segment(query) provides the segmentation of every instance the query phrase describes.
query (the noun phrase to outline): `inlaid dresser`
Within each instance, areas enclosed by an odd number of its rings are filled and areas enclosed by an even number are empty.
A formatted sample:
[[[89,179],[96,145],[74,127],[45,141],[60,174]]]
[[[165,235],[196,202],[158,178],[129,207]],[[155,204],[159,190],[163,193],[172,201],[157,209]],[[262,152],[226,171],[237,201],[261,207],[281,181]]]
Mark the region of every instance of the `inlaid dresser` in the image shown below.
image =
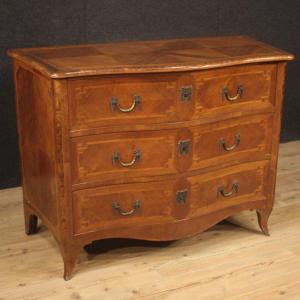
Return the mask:
[[[107,238],[130,238],[152,240],[175,240],[201,232],[228,217],[243,210],[256,210],[262,233],[268,234],[267,222],[273,206],[286,61],[294,59],[292,55],[245,36],[237,36],[98,44],[9,50],[9,55],[13,58],[22,177],[26,234],[36,233],[38,217],[49,228],[59,245],[64,262],[64,278],[69,280],[82,247],[95,240]]]

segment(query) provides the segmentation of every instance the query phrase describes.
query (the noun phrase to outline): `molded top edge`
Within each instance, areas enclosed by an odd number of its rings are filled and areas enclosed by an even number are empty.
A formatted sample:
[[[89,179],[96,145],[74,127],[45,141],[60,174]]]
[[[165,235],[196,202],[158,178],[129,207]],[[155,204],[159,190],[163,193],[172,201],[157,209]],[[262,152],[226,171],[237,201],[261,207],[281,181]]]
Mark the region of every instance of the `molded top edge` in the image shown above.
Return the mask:
[[[64,78],[116,74],[131,74],[146,73],[187,71],[217,68],[236,65],[277,61],[286,61],[294,59],[293,55],[246,36],[228,36],[223,37],[184,38],[180,39],[143,41],[119,42],[95,44],[62,46],[35,48],[14,49],[8,50],[8,55],[15,59],[20,60],[48,77],[55,78]]]

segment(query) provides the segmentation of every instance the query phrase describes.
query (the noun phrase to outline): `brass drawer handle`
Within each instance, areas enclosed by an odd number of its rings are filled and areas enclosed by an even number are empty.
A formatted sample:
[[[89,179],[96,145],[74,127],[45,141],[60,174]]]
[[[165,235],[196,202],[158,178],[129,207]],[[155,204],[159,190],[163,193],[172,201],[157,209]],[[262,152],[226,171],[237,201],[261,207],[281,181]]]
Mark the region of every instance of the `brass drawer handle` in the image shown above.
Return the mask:
[[[240,134],[236,134],[235,137],[235,143],[231,146],[227,146],[226,143],[225,139],[223,138],[220,139],[219,142],[222,147],[225,151],[231,151],[238,147],[240,145],[241,139]]]
[[[131,161],[129,162],[124,162],[121,160],[120,153],[116,151],[116,152],[113,153],[113,158],[112,156],[113,163],[114,165],[118,163],[124,167],[126,167],[133,166],[139,159],[140,161],[141,155],[141,151],[139,150],[135,150],[133,153],[133,157]]]
[[[226,86],[223,90],[223,94],[228,101],[234,101],[241,97],[242,97],[243,91],[243,85],[239,85],[237,88],[237,92],[235,96],[230,96],[229,93],[228,89]]]
[[[133,101],[132,105],[128,108],[121,108],[119,103],[118,98],[114,97],[111,98],[111,106],[113,110],[116,108],[121,112],[125,113],[133,111],[137,106],[141,104],[141,97],[136,95],[134,96],[133,97]]]
[[[229,197],[235,193],[237,193],[239,189],[239,183],[235,181],[236,182],[233,182],[231,189],[229,192],[225,192],[224,187],[222,186],[218,186],[217,190],[218,194],[220,194],[224,197]]]
[[[125,216],[131,215],[138,210],[141,206],[140,202],[139,200],[135,200],[134,205],[133,203],[133,208],[129,211],[125,212],[121,209],[120,204],[116,202],[113,202],[112,206],[120,215]]]

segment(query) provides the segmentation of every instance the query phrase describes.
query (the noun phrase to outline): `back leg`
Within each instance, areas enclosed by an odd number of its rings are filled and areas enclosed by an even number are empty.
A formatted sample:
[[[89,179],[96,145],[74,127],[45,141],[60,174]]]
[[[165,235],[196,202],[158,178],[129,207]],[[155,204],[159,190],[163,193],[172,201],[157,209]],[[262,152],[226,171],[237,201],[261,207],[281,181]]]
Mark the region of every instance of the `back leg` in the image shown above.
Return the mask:
[[[38,232],[38,217],[34,214],[33,213],[30,209],[24,207],[24,211],[25,225],[25,231],[27,235],[34,234]]]

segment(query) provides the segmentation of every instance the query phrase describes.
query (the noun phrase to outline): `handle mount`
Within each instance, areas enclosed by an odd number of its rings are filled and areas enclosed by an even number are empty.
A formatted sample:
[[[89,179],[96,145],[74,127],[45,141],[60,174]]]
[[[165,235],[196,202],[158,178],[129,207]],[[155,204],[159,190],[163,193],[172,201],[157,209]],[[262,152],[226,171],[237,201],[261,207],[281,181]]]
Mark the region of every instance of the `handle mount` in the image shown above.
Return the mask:
[[[242,97],[244,88],[243,89],[243,85],[238,85],[237,89],[236,94],[235,96],[231,96],[229,95],[229,91],[227,87],[223,88],[223,94],[226,100],[229,101],[234,101]]]
[[[122,108],[119,103],[119,101],[117,97],[112,97],[111,100],[111,106],[112,110],[113,110],[117,108],[120,112],[127,113],[132,111],[138,106],[141,104],[141,97],[137,95],[133,96],[133,101],[131,106],[127,108]]]
[[[128,167],[132,166],[140,160],[141,156],[141,151],[137,149],[133,153],[133,157],[131,161],[129,162],[123,162],[121,159],[121,157],[120,152],[117,151],[113,153],[112,160],[114,165],[116,165],[118,162],[121,166],[126,167]]]
[[[125,216],[131,215],[138,210],[141,206],[140,202],[139,200],[135,200],[134,204],[133,202],[133,207],[130,211],[124,212],[126,211],[123,211],[119,203],[115,202],[113,202],[112,207],[112,208],[116,210],[120,215]]]
[[[229,146],[226,145],[226,143],[225,138],[220,138],[219,143],[222,148],[226,151],[231,151],[238,147],[239,146],[241,141],[241,137],[240,134],[236,134],[235,137],[235,143],[233,145]]]
[[[225,192],[225,190],[223,186],[222,185],[218,186],[217,190],[218,196],[219,194],[224,197],[229,197],[238,192],[239,188],[239,183],[236,181],[235,180],[232,184],[231,190],[229,192]]]

